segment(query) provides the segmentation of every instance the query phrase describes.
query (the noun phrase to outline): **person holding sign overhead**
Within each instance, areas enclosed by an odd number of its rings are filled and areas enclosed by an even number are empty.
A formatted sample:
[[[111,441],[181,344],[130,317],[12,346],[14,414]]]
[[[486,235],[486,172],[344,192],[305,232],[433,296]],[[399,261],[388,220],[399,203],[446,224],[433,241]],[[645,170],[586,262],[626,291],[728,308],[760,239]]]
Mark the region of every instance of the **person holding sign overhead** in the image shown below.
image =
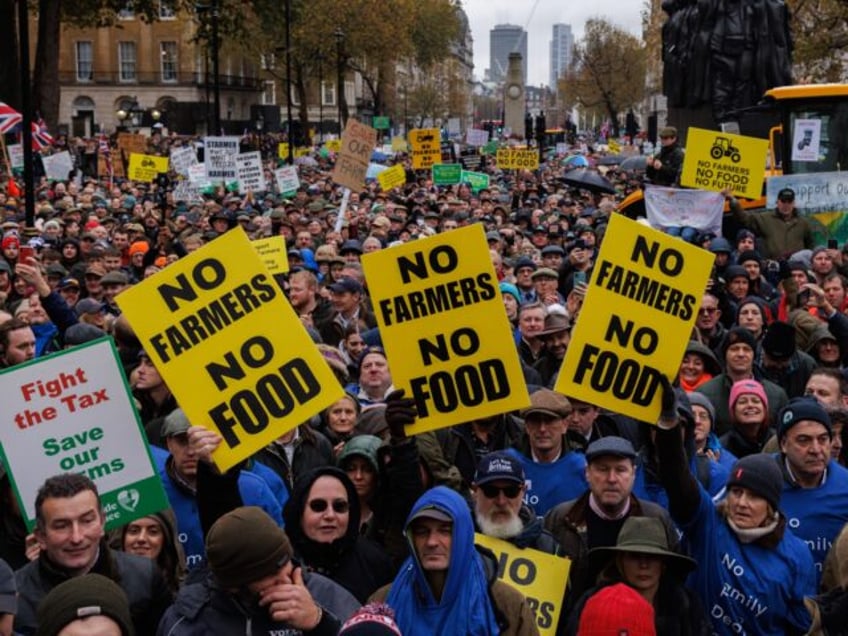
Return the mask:
[[[790,188],[783,188],[778,192],[775,210],[757,213],[743,209],[736,198],[727,189],[722,193],[729,202],[731,212],[735,221],[754,232],[763,239],[763,255],[768,258],[776,259],[785,258],[801,250],[812,249],[816,246],[810,221],[805,217],[799,215],[795,206],[795,191]]]

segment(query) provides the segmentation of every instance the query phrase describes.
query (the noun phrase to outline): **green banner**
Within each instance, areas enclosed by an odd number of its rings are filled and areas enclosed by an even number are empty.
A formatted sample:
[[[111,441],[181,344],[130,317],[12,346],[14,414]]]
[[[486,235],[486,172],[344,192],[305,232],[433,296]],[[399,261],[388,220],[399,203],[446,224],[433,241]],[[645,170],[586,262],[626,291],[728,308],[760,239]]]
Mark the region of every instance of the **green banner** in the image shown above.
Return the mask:
[[[477,193],[482,189],[488,188],[490,184],[490,179],[489,175],[482,173],[462,170],[461,181],[470,185],[473,193]]]
[[[460,183],[462,174],[462,168],[461,164],[438,164],[432,166],[433,183],[436,185],[454,185]]]
[[[484,145],[481,150],[482,154],[489,155],[496,154],[498,147],[498,142],[493,140]]]
[[[386,116],[373,116],[373,128],[379,130],[388,130],[390,127],[390,117]]]

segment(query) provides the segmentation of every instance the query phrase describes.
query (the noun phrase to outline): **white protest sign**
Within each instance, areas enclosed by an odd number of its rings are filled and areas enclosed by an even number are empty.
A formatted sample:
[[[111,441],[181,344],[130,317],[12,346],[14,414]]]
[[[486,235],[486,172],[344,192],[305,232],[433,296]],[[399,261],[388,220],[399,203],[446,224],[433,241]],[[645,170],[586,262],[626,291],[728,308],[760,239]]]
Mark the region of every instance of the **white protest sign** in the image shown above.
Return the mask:
[[[173,200],[176,202],[184,201],[190,204],[202,204],[204,200],[202,191],[204,186],[192,183],[186,180],[182,180],[176,183],[173,192]]]
[[[300,187],[300,183],[296,166],[285,166],[278,169],[274,172],[277,188],[280,193],[285,193],[295,191]]]
[[[724,197],[720,192],[655,186],[645,186],[644,195],[647,219],[652,227],[660,229],[671,227],[691,227],[704,232],[710,232],[721,237],[721,231]]]
[[[11,144],[7,146],[11,168],[24,168],[24,156],[22,144]]]
[[[239,186],[240,193],[255,192],[261,192],[267,190],[262,163],[261,154],[259,151],[241,154],[236,157],[237,173],[237,178]]]
[[[74,168],[73,161],[68,151],[63,151],[55,154],[41,157],[45,173],[48,180],[55,181],[65,181],[69,179],[69,174]]]
[[[239,146],[240,138],[235,136],[227,137],[205,137],[204,142],[204,162],[206,169],[206,179],[213,183],[223,182],[228,183],[237,179],[237,171],[236,158],[239,154]]]
[[[489,142],[489,133],[487,130],[479,129],[468,129],[466,132],[466,144],[472,146],[483,146]]]
[[[192,146],[185,146],[187,147],[172,148],[170,154],[170,159],[171,169],[178,174],[185,176],[189,176],[189,171],[190,167],[198,164],[196,153]]]
[[[206,165],[201,163],[191,166],[188,171],[188,178],[189,182],[195,185],[200,185],[205,187],[211,185],[206,175]]]
[[[0,400],[4,406],[6,424],[0,428],[0,454],[10,476],[27,528],[31,531],[35,524],[35,502],[37,491],[47,478],[64,473],[80,473],[92,479],[98,487],[108,529],[167,508],[169,504],[151,458],[147,442],[112,341],[106,338],[4,370],[0,374]]]

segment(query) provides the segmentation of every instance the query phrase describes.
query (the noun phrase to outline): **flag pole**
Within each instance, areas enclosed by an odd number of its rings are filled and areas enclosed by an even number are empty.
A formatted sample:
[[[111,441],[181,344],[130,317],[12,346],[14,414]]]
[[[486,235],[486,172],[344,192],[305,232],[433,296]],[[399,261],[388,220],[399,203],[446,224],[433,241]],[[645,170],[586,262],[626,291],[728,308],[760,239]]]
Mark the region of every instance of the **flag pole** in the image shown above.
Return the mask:
[[[10,156],[9,156],[5,140],[5,135],[0,132],[0,146],[2,146],[3,157],[6,165],[8,175],[10,179],[14,178],[12,169],[11,164]]]
[[[18,0],[18,10],[19,70],[21,81],[22,109],[22,138],[24,161],[25,215],[25,225],[31,229],[34,225],[35,200],[33,164],[34,157],[32,145],[32,81],[30,67],[28,18],[28,5],[26,0]]]

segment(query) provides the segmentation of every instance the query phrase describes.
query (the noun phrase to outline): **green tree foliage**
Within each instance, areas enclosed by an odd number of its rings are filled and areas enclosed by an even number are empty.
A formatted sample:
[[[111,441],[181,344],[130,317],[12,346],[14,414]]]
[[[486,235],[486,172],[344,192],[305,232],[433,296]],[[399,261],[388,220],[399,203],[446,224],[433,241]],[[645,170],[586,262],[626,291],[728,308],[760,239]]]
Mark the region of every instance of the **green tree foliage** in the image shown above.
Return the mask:
[[[574,52],[574,70],[565,77],[564,86],[566,104],[578,103],[590,112],[597,110],[613,122],[615,136],[619,135],[618,115],[631,107],[635,107],[643,98],[645,87],[646,52],[641,40],[602,18],[594,18],[587,21],[583,39],[576,44]]]

